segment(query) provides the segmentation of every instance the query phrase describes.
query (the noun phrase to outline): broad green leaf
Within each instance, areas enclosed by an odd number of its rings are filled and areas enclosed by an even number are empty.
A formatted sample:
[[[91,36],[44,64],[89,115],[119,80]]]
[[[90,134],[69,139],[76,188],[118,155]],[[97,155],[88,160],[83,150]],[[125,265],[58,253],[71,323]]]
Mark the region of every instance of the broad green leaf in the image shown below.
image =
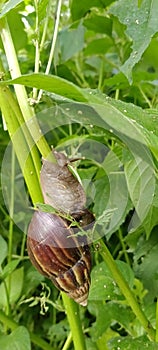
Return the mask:
[[[105,304],[101,301],[102,302],[98,302],[92,301],[88,303],[88,308],[89,312],[96,316],[96,321],[93,325],[90,331],[91,336],[94,341],[98,340],[98,338],[102,336],[105,331],[109,328],[111,324],[119,323],[122,326],[128,331],[130,331],[130,324],[133,319],[133,314],[131,310],[127,307],[115,302],[109,302]]]
[[[14,330],[10,335],[0,336],[0,348],[4,350],[10,350],[8,349],[17,350],[31,350],[31,345],[29,333],[25,327],[21,326],[20,326]]]
[[[128,162],[125,163],[125,174],[129,193],[137,214],[138,218],[139,218],[138,225],[142,224],[152,206],[154,194],[155,194],[155,184],[156,186],[155,172],[151,162],[151,164],[150,164],[145,161],[140,157],[136,155],[135,156],[135,157]],[[144,226],[145,230],[147,229]]]
[[[74,99],[80,101],[86,101],[86,99],[81,89],[75,85],[68,81],[56,76],[47,75],[40,73],[42,74],[27,74],[15,79],[3,82],[1,82],[2,85],[6,85],[19,84],[24,85],[30,87],[35,87],[38,89],[40,89],[52,92],[55,94],[61,95],[66,97],[70,99]]]
[[[152,341],[146,336],[142,336],[138,338],[134,337],[135,338],[128,336],[124,337],[116,337],[108,342],[108,349],[111,350],[117,349],[122,350],[146,350],[144,349],[153,350],[158,350],[158,345],[157,343]]]
[[[157,110],[146,111],[139,107],[132,104],[117,100],[112,99],[101,94],[96,94],[95,96],[92,92],[88,99],[92,107],[95,100],[97,105],[93,107],[107,123],[112,127],[108,128],[122,139],[132,152],[140,154],[142,158],[151,164],[151,158],[150,149],[154,155],[158,160],[158,138],[154,135],[158,135],[157,120],[158,115]],[[98,103],[103,105],[98,107]]]
[[[7,255],[8,251],[8,247],[6,242],[2,236],[0,234],[0,265],[2,264]]]
[[[30,264],[30,266],[28,270],[26,271],[23,285],[23,292],[26,296],[30,294],[28,293],[35,291],[39,284],[40,285],[44,280],[44,276],[43,276]]]
[[[121,293],[116,285],[111,273],[108,268],[105,262],[102,262],[94,267],[92,270],[91,275],[91,285],[88,300],[94,300],[98,301],[105,300],[116,300],[120,299]],[[119,269],[126,280],[127,281],[130,288],[133,286],[134,280],[134,274],[132,270],[127,264],[123,262],[118,260],[118,262],[116,259],[116,264],[118,268]]]
[[[110,9],[110,13],[118,17],[121,23],[127,26],[126,33],[131,39],[133,42],[132,47],[132,51],[129,57],[126,62],[122,65],[121,70],[126,76],[131,83],[132,81],[132,70],[135,65],[139,62],[145,50],[147,49],[154,34],[158,32],[157,20],[158,16],[158,7],[157,0],[143,0],[138,8],[138,0],[119,0],[112,5]]]
[[[41,22],[41,21],[45,19],[46,15],[47,6],[48,4],[48,0],[40,0],[38,3],[38,19],[40,24]]]
[[[22,22],[20,14],[15,10],[13,10],[7,15],[7,19],[10,29],[11,33],[15,48],[17,51],[26,47],[27,43],[27,37],[25,29],[24,31],[24,26]],[[21,33],[20,34],[17,41],[17,33]]]
[[[23,285],[24,271],[22,266],[21,268],[14,270],[11,276],[10,293],[10,303],[13,304],[18,300],[21,294],[22,289]],[[3,281],[0,286],[0,306],[2,307],[6,307],[7,305],[6,291],[4,285]],[[6,280],[7,287],[9,286],[9,282],[8,277]]]
[[[81,24],[80,23],[77,29],[65,29],[60,32],[58,38],[60,46],[61,56],[60,61],[61,59],[61,63],[62,63],[68,60],[77,53],[83,49],[84,45],[84,35],[85,29],[83,25]]]
[[[2,273],[0,277],[2,278],[0,279],[4,279],[5,278],[13,272],[16,268],[20,261],[20,259],[15,259],[17,260],[13,260],[11,261],[6,265],[5,266]]]
[[[106,237],[110,238],[111,234],[117,230],[124,221],[128,213],[131,208],[131,204],[128,195],[128,191],[124,174],[120,172],[113,172],[108,175],[108,185],[109,186],[105,185],[105,181],[99,180],[99,190],[98,188],[98,184],[96,184],[96,194],[94,203],[94,211],[96,214],[96,216],[100,216],[105,210],[113,210],[110,220],[107,226],[108,227],[104,226],[101,230],[101,235],[106,235]],[[108,186],[109,188],[109,195],[107,191]]]
[[[85,49],[84,53],[86,57],[87,56],[96,54],[100,55],[98,54],[102,55],[106,53],[108,49],[112,46],[112,42],[110,38],[106,37],[108,38],[102,38],[94,40],[93,40],[89,43]]]
[[[148,239],[151,232],[153,228],[157,225],[158,225],[158,185],[156,182],[155,188],[153,201],[148,213],[145,219],[142,224],[142,225],[145,230],[147,239]]]
[[[71,5],[71,14],[74,21],[80,18],[85,16],[90,9],[94,7],[103,8],[109,5],[113,0],[84,0],[84,2],[80,2],[77,0],[72,0]]]
[[[156,227],[153,232],[148,241],[142,242],[144,241],[140,238],[136,252],[135,260],[134,265],[134,270],[137,278],[139,278],[148,292],[145,300],[148,302],[153,303],[154,298],[157,297],[158,283],[158,258],[157,260],[158,253],[157,232],[157,227]]]
[[[3,17],[16,7],[18,5],[24,1],[22,0],[9,0],[8,2],[4,4],[1,10],[0,17],[1,18]]]
[[[97,33],[102,33],[110,36],[112,32],[112,23],[111,19],[104,16],[98,16],[94,15],[84,20],[84,26],[88,29],[93,31]]]

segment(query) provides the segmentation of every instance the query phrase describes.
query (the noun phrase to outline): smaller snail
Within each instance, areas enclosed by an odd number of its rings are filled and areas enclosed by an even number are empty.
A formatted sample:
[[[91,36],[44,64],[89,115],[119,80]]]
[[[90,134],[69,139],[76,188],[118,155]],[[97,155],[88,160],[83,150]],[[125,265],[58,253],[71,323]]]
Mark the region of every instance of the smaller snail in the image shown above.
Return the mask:
[[[86,196],[84,191],[81,185],[74,175],[71,172],[68,167],[70,160],[62,153],[53,150],[53,152],[57,160],[57,163],[53,163],[43,158],[43,164],[41,170],[40,177],[41,187],[45,203],[50,205],[55,208],[55,209],[64,213],[72,215],[83,210],[85,206],[86,202]]]
[[[67,221],[55,214],[38,211],[35,211],[28,228],[27,247],[29,256],[32,263],[39,271],[43,275],[51,279],[52,281],[58,289],[67,293],[69,297],[73,299],[78,303],[86,307],[90,283],[91,256],[89,247],[87,244],[86,236],[76,236],[73,231],[68,225]]]

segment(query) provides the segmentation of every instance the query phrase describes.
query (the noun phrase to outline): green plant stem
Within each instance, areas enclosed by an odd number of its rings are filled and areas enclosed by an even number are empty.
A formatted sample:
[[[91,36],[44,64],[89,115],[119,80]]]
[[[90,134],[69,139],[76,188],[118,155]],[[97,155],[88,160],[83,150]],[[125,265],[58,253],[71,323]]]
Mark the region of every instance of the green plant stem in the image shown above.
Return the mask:
[[[33,333],[29,332],[31,341],[36,345],[40,347],[41,349],[46,350],[53,350],[53,347],[48,344],[47,343],[47,342],[38,336]],[[13,331],[20,325],[7,316],[0,310],[0,320],[5,326],[7,328],[11,329]]]
[[[156,334],[155,341],[158,342],[158,299],[157,297],[156,308]]]
[[[148,104],[149,108],[152,108],[152,105],[150,101],[144,92],[141,86],[140,85],[139,83],[138,87],[143,97],[147,104]]]
[[[58,0],[56,13],[55,20],[53,35],[51,46],[50,54],[49,57],[46,69],[45,74],[49,74],[53,58],[56,44],[58,32],[59,25],[60,19],[61,8],[62,4],[62,0]],[[42,94],[42,90],[40,90],[39,93],[38,97],[38,101],[40,101]]]
[[[122,233],[122,230],[119,228],[118,232],[121,245],[122,245],[122,251],[124,255],[126,261],[129,266],[130,266],[130,263],[128,255],[126,249]]]
[[[16,115],[14,109],[12,109],[12,100],[14,101],[11,91],[6,87],[0,87],[0,105],[3,115],[5,119],[9,134],[13,144],[14,148],[16,154],[22,171],[33,202],[33,203],[42,202],[43,198],[39,184],[39,180],[37,174],[30,152],[28,145],[26,142],[25,137],[16,118]]]
[[[29,127],[29,131],[34,141],[43,157],[46,158],[49,156],[51,160],[55,162],[56,160],[51,151],[44,137],[41,132],[40,128],[36,119],[34,115],[33,109],[29,106],[28,99],[25,87],[21,85],[15,85],[14,87],[16,95],[25,123],[26,123],[30,120]],[[19,77],[21,74],[19,65],[16,53],[13,42],[8,24],[6,18],[2,18],[0,21],[0,31],[1,37],[6,55],[12,79]]]
[[[85,340],[80,319],[79,311],[79,307],[77,303],[76,303],[71,299],[64,293],[62,291],[62,296],[65,307],[66,312],[72,334],[73,341],[75,350],[86,350],[86,347]]]
[[[68,350],[72,341],[72,333],[70,332],[67,338],[63,347],[62,346],[62,350]]]
[[[150,339],[154,341],[155,341],[155,335],[156,335],[155,331],[152,326],[149,322],[144,313],[141,309],[135,297],[129,287],[127,283],[121,273],[117,267],[113,258],[111,254],[106,246],[102,240],[100,241],[101,249],[101,254],[113,276],[116,282],[122,293],[125,297],[128,303],[132,309],[136,316],[147,333]]]
[[[50,17],[50,13],[52,2],[52,0],[49,0],[47,7],[47,13],[45,19],[44,26],[42,34],[42,36],[40,44],[40,53],[42,50],[44,45],[47,32],[49,17]]]
[[[9,229],[9,237],[8,254],[8,264],[11,261],[12,257],[12,250],[13,232],[13,219],[12,221],[14,210],[14,190],[15,172],[15,153],[13,147],[12,150],[11,167],[11,184],[10,189],[11,187],[10,201],[9,212],[10,216]]]
[[[104,75],[104,59],[102,56],[101,60],[99,74],[98,89],[101,91],[103,91],[103,85],[102,87]]]
[[[34,0],[35,8],[36,12],[36,16],[35,31],[35,65],[34,72],[37,73],[39,72],[40,53],[39,44],[39,25],[38,8],[38,1],[36,0]],[[37,88],[33,88],[33,99],[36,99],[37,97]]]

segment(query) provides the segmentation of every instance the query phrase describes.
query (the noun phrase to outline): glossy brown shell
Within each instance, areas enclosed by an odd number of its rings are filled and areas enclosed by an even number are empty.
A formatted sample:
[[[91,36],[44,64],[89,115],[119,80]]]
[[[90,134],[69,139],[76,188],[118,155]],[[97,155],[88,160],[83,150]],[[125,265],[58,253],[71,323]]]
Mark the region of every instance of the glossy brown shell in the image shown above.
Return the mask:
[[[36,211],[33,216],[28,229],[27,246],[29,256],[32,263],[39,271],[43,275],[51,279],[57,288],[65,292],[78,303],[85,306],[87,304],[87,300],[90,282],[91,257],[89,248],[87,244],[86,236],[75,237],[73,230],[68,227],[67,222],[58,215],[44,212]]]
[[[64,154],[59,152],[53,151],[54,154],[57,160],[57,163],[53,163],[47,160],[43,159],[43,164],[41,170],[40,177],[41,187],[45,203],[50,205],[56,209],[65,213],[68,214],[79,212],[85,207],[86,201],[86,196],[84,191],[81,185],[75,177],[68,168],[69,160]]]

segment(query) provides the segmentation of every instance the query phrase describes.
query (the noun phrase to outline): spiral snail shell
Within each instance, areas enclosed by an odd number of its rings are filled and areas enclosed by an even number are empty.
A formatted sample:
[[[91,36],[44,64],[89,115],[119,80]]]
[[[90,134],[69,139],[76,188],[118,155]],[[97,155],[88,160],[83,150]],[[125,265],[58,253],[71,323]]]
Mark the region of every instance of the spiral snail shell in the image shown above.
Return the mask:
[[[43,275],[51,279],[57,288],[67,293],[69,297],[73,299],[78,303],[84,306],[87,304],[87,300],[90,282],[91,256],[89,247],[85,236],[75,237],[73,230],[68,225],[66,221],[59,216],[55,214],[38,211],[35,211],[28,229],[27,246],[29,256],[32,263],[39,271]]]

